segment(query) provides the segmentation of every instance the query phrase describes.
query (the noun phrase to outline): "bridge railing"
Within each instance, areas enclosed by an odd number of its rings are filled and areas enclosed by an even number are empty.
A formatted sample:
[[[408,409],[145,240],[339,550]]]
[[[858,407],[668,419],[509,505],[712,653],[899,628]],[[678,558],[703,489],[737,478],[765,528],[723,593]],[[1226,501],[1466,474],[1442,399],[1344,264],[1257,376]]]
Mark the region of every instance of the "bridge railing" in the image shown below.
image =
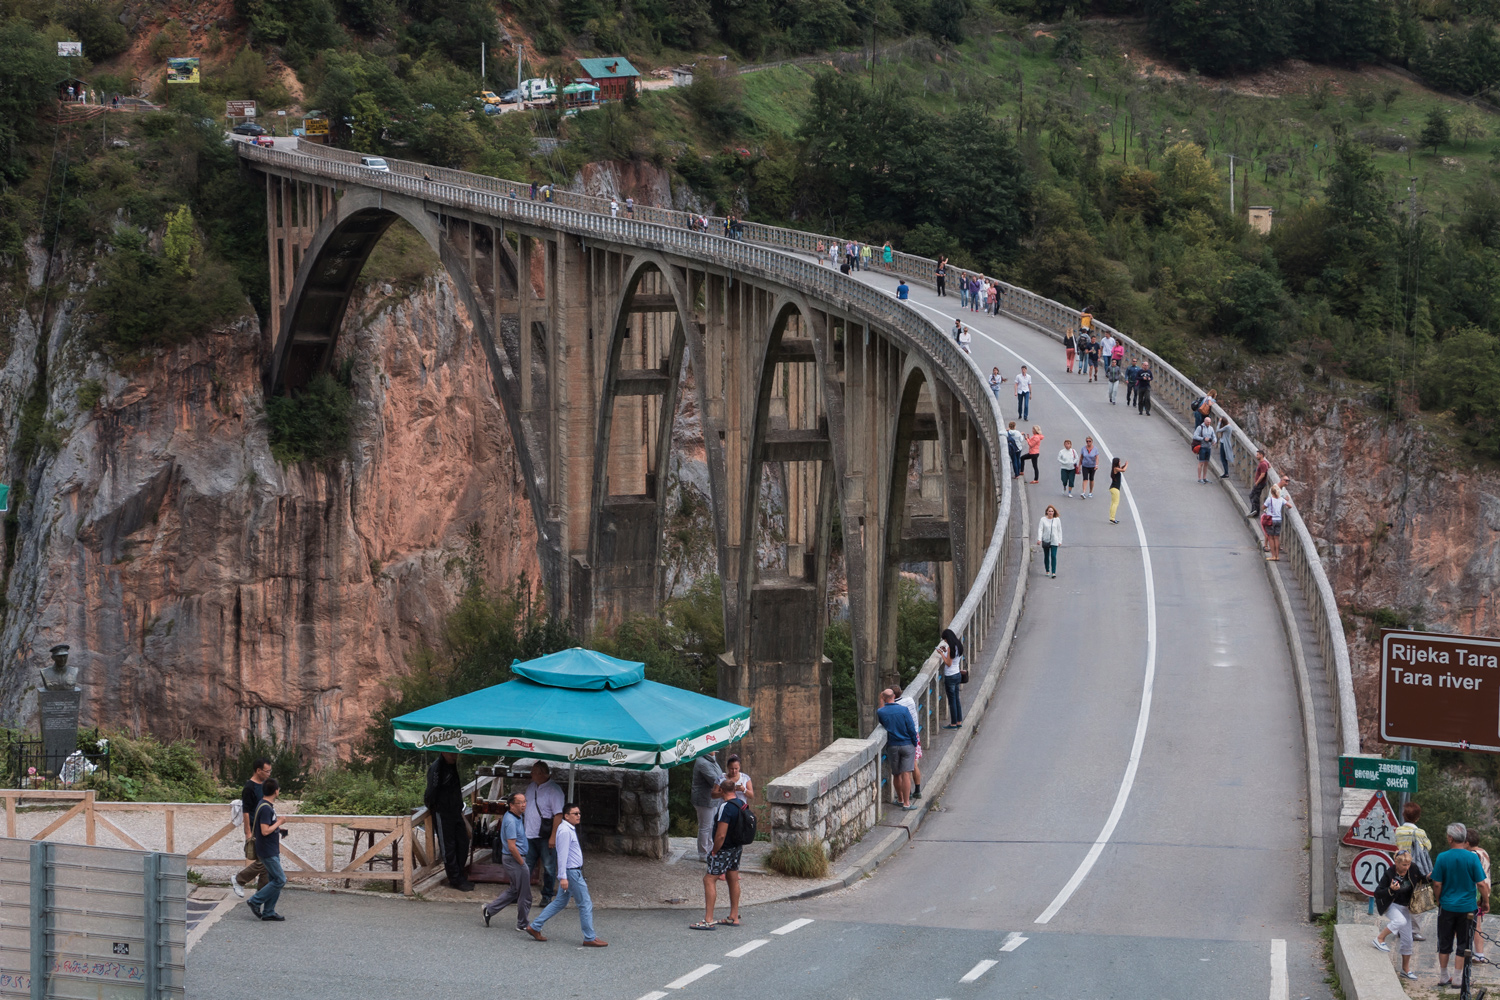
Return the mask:
[[[1013,502],[1013,485],[1001,432],[1002,415],[985,373],[950,337],[905,302],[827,267],[784,251],[802,248],[795,231],[753,226],[759,241],[731,239],[687,227],[690,214],[637,205],[635,217],[614,217],[607,212],[608,200],[556,190],[551,201],[531,199],[529,185],[388,158],[389,173],[359,166],[359,155],[325,146],[312,155],[242,144],[240,156],[271,168],[394,192],[503,219],[533,223],[576,235],[687,256],[733,271],[765,277],[806,293],[888,333],[928,360],[958,396],[981,431],[999,503],[992,537],[966,597],[948,626],[960,636],[971,659],[986,651],[995,619],[1005,602],[1003,574]],[[933,653],[904,692],[914,698],[930,732],[942,712],[943,692],[939,677],[940,659]],[[879,726],[860,752],[879,754],[886,736]]]

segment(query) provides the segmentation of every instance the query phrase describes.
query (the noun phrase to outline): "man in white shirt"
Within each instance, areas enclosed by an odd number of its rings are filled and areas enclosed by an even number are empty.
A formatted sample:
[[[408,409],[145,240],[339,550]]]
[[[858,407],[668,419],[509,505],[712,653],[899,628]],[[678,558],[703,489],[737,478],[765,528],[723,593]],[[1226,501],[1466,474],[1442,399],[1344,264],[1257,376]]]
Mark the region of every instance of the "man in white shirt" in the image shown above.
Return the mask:
[[[1029,401],[1031,396],[1032,380],[1026,365],[1022,365],[1019,373],[1015,378],[1015,389],[1018,412],[1018,419],[1023,421],[1029,419]]]
[[[564,809],[565,797],[559,786],[550,779],[550,766],[544,762],[536,761],[531,768],[531,781],[526,788],[525,833],[528,841],[527,860],[528,871],[535,872],[540,861],[542,869],[542,903],[544,907],[551,902],[556,892],[557,875],[559,870],[555,845],[556,828],[559,823],[558,816]]]
[[[576,828],[581,821],[581,811],[575,803],[567,803],[564,807],[555,835],[557,853],[562,869],[558,895],[527,928],[527,932],[537,941],[547,941],[541,930],[546,921],[564,909],[570,898],[576,898],[585,947],[607,947],[607,942],[596,936],[592,918],[592,902],[582,869],[583,858],[577,837]]]
[[[1107,367],[1113,354],[1114,348],[1117,342],[1112,335],[1107,333],[1104,338],[1100,341],[1100,355],[1104,365]]]

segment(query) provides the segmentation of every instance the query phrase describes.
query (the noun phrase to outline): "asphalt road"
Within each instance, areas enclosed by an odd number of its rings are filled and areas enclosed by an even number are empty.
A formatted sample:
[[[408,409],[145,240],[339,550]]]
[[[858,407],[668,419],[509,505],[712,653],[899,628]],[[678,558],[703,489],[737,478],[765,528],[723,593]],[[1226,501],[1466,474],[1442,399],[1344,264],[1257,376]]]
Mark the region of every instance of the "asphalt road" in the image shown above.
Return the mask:
[[[492,991],[532,997],[641,998],[738,995],[835,1000],[868,998],[1055,997],[1327,998],[1317,933],[1306,919],[1306,820],[1304,751],[1289,657],[1257,545],[1218,484],[1199,485],[1189,446],[1165,421],[1107,402],[1107,385],[1064,374],[1060,345],[1016,323],[967,312],[976,360],[1013,378],[1022,360],[1032,363],[1035,386],[1029,421],[1044,431],[1040,485],[1029,485],[1033,521],[1048,502],[1058,505],[1065,529],[1058,578],[1044,579],[1034,559],[1026,607],[1007,674],[954,782],[913,843],[861,884],[814,900],[750,908],[742,928],[692,933],[682,911],[600,912],[595,918],[608,950],[583,949],[571,909],[549,924],[546,945],[517,934],[504,914],[486,931],[471,907],[293,892],[285,900],[286,925],[259,925],[238,905],[209,929],[188,960],[189,997],[368,998]],[[1066,437],[1078,447],[1087,433],[1130,462],[1119,525],[1109,524],[1107,477],[1091,500],[1061,498],[1056,454]],[[917,288],[912,301],[948,328],[959,303]]]

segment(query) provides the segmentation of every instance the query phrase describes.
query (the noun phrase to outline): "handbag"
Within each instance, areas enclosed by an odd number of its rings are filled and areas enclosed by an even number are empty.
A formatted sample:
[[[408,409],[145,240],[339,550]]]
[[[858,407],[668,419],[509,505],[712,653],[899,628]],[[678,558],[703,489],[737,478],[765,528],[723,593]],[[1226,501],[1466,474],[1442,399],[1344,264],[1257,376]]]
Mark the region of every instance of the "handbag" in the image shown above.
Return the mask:
[[[1260,518],[1260,522],[1263,529],[1268,528],[1271,524],[1273,520],[1270,514],[1265,514],[1263,513]]]
[[[967,684],[969,681],[970,671],[966,668],[961,668],[960,675],[960,684]]]
[[[1414,915],[1423,913],[1433,909],[1436,906],[1431,882],[1424,882],[1414,888],[1408,909]]]

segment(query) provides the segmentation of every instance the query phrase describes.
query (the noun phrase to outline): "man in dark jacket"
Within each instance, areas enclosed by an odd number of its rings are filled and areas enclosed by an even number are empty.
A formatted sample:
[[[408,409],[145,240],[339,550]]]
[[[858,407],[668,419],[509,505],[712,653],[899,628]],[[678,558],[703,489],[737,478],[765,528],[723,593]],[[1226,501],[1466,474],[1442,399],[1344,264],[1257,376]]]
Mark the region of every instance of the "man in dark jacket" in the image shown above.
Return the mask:
[[[465,893],[474,889],[474,884],[467,879],[466,873],[469,848],[469,836],[463,812],[463,784],[457,766],[458,753],[442,751],[428,769],[424,803],[437,824],[437,836],[441,844],[448,885]]]
[[[1127,387],[1127,407],[1135,402],[1135,395],[1141,368],[1139,362],[1133,358],[1130,365],[1125,369],[1124,374]]]

